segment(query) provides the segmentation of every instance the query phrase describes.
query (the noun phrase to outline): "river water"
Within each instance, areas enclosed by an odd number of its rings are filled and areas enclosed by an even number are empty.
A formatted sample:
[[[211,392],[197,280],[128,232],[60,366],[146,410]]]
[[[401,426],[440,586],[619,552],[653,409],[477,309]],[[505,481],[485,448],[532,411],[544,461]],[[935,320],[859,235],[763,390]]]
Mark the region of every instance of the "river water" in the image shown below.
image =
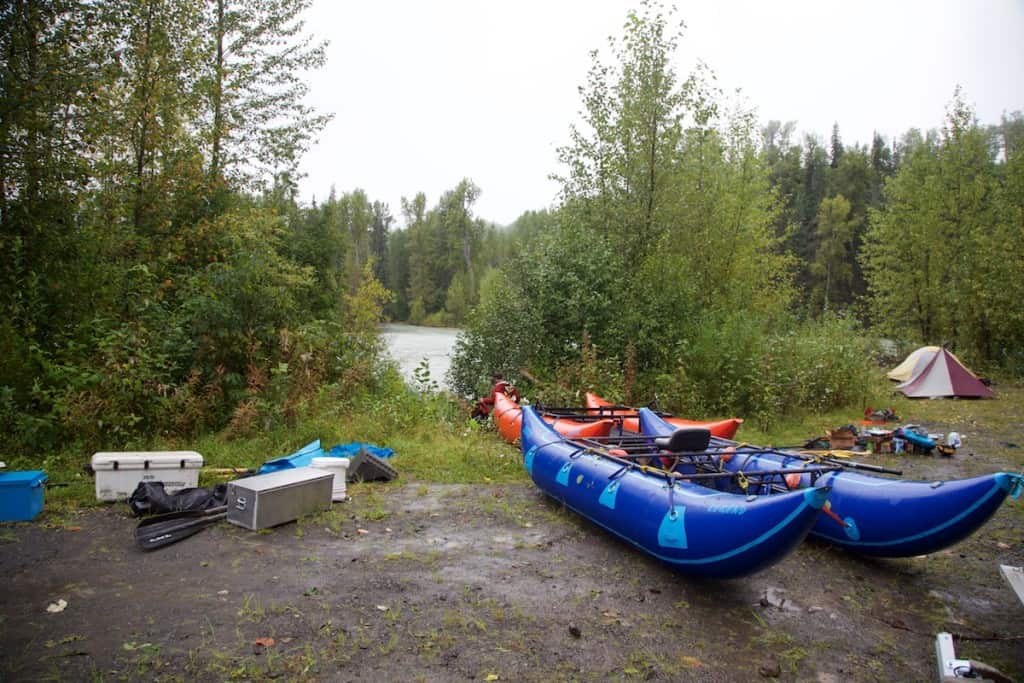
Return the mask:
[[[447,388],[445,376],[450,366],[450,357],[453,350],[456,338],[460,331],[456,328],[436,328],[393,323],[382,326],[382,334],[390,356],[398,362],[401,374],[412,383],[414,370],[425,360],[429,363],[430,376],[439,386]]]

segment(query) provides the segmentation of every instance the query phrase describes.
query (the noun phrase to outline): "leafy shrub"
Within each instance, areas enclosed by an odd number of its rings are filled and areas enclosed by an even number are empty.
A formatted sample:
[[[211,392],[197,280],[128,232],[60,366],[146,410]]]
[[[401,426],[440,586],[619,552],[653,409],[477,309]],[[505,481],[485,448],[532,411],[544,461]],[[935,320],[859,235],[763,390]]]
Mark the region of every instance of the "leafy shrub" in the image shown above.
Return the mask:
[[[589,336],[584,332],[579,357],[559,366],[549,381],[539,382],[534,388],[534,398],[549,405],[566,406],[582,406],[585,401],[585,392],[590,391],[597,393],[603,397],[611,397],[625,401],[625,380],[622,360],[616,355],[601,355],[600,350],[590,342]]]
[[[279,330],[299,325],[307,313],[302,303],[312,284],[311,269],[299,266],[283,257],[278,251],[283,237],[281,221],[270,212],[253,210],[246,212],[230,212],[215,219],[214,240],[223,245],[222,256],[192,274],[187,283],[183,311],[197,345],[195,362],[208,374],[215,368],[223,366],[229,375],[242,377],[253,364],[263,365],[272,357],[279,342]],[[228,400],[238,400],[244,397],[228,395]]]
[[[654,375],[651,385],[663,408],[698,417],[732,414],[755,419],[765,428],[779,417],[800,410],[821,412],[863,401],[868,394],[873,368],[867,341],[854,320],[842,317],[827,317],[821,320],[788,325],[776,331],[746,314],[737,313],[717,323],[704,325],[693,344],[687,348],[675,371]]]
[[[90,322],[87,338],[92,342],[87,351],[71,344],[64,351],[68,361],[58,360],[48,366],[45,387],[39,391],[52,406],[53,413],[68,432],[89,445],[108,441],[121,442],[140,432],[158,433],[168,431],[170,398],[174,390],[175,366],[167,353],[161,350],[157,334],[140,321],[120,323],[104,319],[96,319]]]
[[[257,429],[268,429],[282,422],[293,423],[299,414],[324,398],[323,388],[332,387],[335,398],[371,389],[386,369],[382,342],[377,329],[385,307],[392,295],[373,276],[371,264],[366,264],[360,286],[354,294],[345,296],[345,321],[312,320],[299,325],[293,330],[287,327],[279,329],[276,344],[265,357],[251,356],[248,367],[247,396],[236,403],[228,429],[230,436],[247,436]]]
[[[584,334],[597,348],[624,349],[627,341],[621,324],[623,292],[614,246],[596,235],[586,235],[571,226],[537,235],[524,245],[522,251],[498,274],[489,275],[479,303],[470,313],[453,351],[448,383],[462,396],[474,396],[488,388],[493,374],[499,371],[515,383],[526,384],[524,370],[534,375],[542,375],[564,365],[580,362]]]
[[[543,329],[535,309],[524,305],[521,295],[506,278],[492,282],[489,293],[471,313],[465,327],[456,340],[446,381],[459,396],[470,398],[486,393],[491,384],[493,373],[500,372],[513,382],[521,380],[520,369],[530,362],[532,347],[531,342]]]

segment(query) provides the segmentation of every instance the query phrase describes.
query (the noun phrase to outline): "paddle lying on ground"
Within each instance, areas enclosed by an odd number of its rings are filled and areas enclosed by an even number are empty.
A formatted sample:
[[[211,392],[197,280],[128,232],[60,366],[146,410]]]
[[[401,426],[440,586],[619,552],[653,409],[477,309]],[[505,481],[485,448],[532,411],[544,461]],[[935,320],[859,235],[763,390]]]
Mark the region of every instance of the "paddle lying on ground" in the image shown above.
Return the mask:
[[[217,523],[226,517],[226,505],[205,510],[193,510],[169,513],[155,516],[142,520],[138,525],[135,531],[135,539],[140,548],[147,551],[166,546],[195,534],[207,527]]]

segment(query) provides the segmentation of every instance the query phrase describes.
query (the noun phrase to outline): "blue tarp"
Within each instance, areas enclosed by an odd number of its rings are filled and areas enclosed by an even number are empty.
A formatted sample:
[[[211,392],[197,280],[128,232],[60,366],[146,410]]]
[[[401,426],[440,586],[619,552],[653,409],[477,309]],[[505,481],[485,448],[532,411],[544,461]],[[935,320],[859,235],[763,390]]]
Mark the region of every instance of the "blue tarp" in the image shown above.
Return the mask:
[[[290,455],[273,459],[264,463],[258,470],[258,474],[262,474],[292,468],[310,466],[314,457],[355,457],[362,449],[379,458],[388,458],[394,455],[393,449],[360,442],[353,442],[337,445],[325,452],[318,438]]]
[[[333,457],[354,457],[361,451],[365,451],[379,458],[385,459],[392,457],[394,453],[393,449],[360,442],[351,442],[349,443],[336,445],[328,452],[328,456]]]

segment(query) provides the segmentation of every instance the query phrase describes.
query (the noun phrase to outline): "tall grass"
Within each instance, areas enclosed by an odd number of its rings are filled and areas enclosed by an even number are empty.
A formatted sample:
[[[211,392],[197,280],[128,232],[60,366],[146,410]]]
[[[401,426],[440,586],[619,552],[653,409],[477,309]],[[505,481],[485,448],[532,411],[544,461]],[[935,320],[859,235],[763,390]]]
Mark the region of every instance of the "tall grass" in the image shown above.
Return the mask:
[[[211,432],[194,438],[160,437],[132,442],[126,449],[143,450],[195,450],[204,457],[204,468],[199,485],[209,485],[232,477],[228,474],[213,474],[211,470],[232,468],[255,469],[268,460],[289,454],[318,438],[324,447],[355,441],[390,447],[396,452],[389,462],[399,473],[398,485],[411,481],[431,483],[503,483],[525,480],[519,450],[503,442],[488,424],[480,424],[470,419],[467,406],[441,392],[408,387],[392,367],[375,389],[361,394],[341,396],[336,386],[322,390],[317,400],[309,403],[290,426],[280,423],[243,437],[232,437],[229,431]],[[8,469],[43,469],[51,481],[63,485],[46,492],[46,509],[61,511],[95,504],[94,481],[85,470],[93,453],[80,445],[70,444],[63,449],[41,454],[17,455],[7,460]]]

